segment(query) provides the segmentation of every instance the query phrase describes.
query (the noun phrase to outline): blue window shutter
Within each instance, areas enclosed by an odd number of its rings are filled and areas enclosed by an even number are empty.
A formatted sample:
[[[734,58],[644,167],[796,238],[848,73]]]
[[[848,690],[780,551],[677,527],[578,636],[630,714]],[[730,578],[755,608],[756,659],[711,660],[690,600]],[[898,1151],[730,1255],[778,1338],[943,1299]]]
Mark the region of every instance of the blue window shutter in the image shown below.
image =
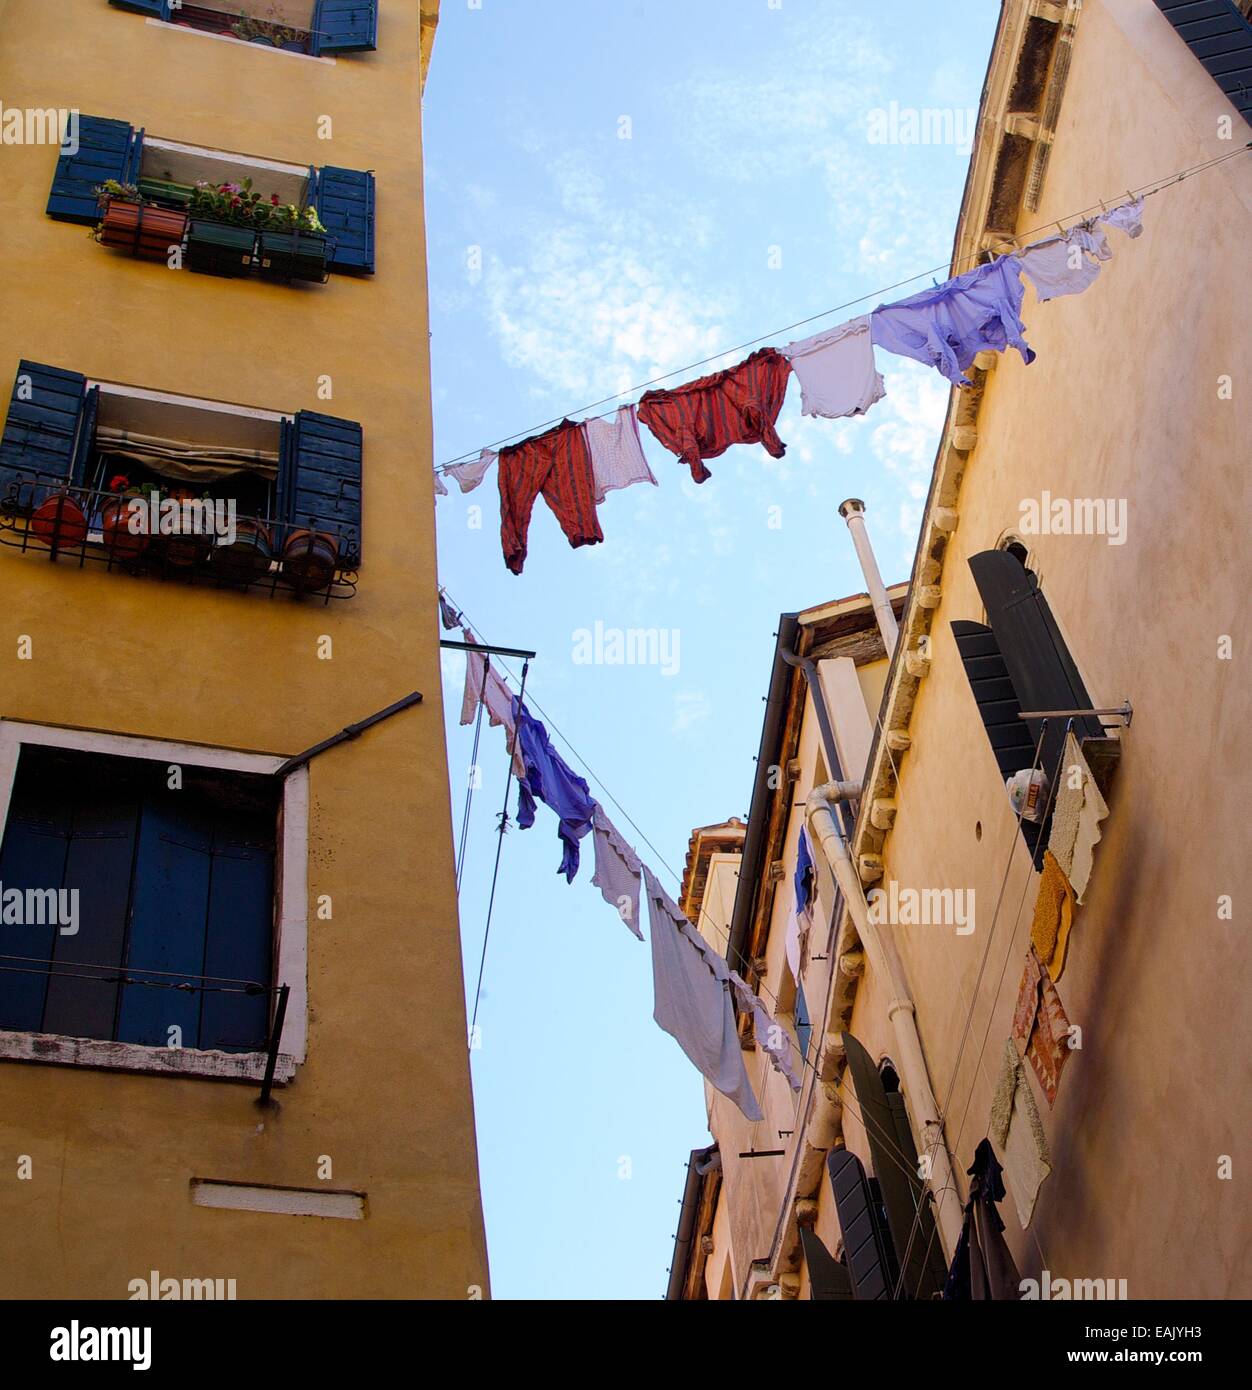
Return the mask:
[[[55,937],[52,962],[65,961],[105,968],[114,976],[123,954],[133,858],[139,817],[139,802],[134,779],[121,775],[102,758],[90,782],[91,796],[84,795],[84,776],[67,767],[65,804],[74,806],[65,875],[65,888],[79,892],[80,914],[78,934]],[[50,977],[42,1031],[61,1035],[113,1039],[119,985],[113,980],[99,978],[107,971],[97,968],[94,978],[69,978],[72,971]]]
[[[214,838],[204,971],[205,975],[247,981],[269,986],[272,966],[274,867],[273,825],[254,824],[233,820],[228,828],[219,822]],[[202,997],[199,1047],[227,1051],[263,1051],[268,1041],[270,996],[266,994],[206,993]]]
[[[20,363],[0,445],[0,499],[20,482],[38,473],[66,483],[74,481],[74,467],[87,413],[88,395],[84,375],[22,359]]]
[[[1247,120],[1252,124],[1252,26],[1232,0],[1156,0],[1158,7],[1217,84]]]
[[[377,49],[378,0],[317,0],[313,17],[314,51],[318,55],[342,52],[373,50]]]
[[[335,242],[329,263],[332,270],[373,273],[375,266],[375,179],[373,173],[328,166],[317,171],[313,202],[321,221]]]
[[[163,975],[140,975],[146,979],[163,979],[176,986],[182,973],[187,984],[199,985],[204,970],[205,940],[212,859],[212,825],[196,805],[173,804],[166,795],[150,792],[144,799],[135,864],[130,928],[124,965],[131,971],[160,971]],[[183,1047],[198,1046],[200,999],[199,991],[155,988],[141,984],[123,984],[116,1040],[154,1046],[168,1046],[171,1027],[179,1027]],[[170,796],[188,796],[182,790]]]
[[[164,20],[170,20],[170,0],[108,0],[111,4],[117,7]]]
[[[328,532],[338,537],[341,562],[352,568],[361,558],[363,433],[360,423],[307,411],[300,411],[284,437],[284,456],[280,466],[280,488],[279,517],[293,526]]]
[[[8,890],[59,888],[63,885],[70,830],[69,802],[47,776],[44,765],[25,748],[20,755],[0,851],[0,881]],[[40,1031],[49,976],[9,969],[0,971],[0,1030]],[[50,960],[57,931],[54,923],[0,926],[4,954]],[[21,961],[0,961],[3,966],[20,967]]]
[[[137,175],[142,135],[125,121],[82,115],[78,119],[78,148],[70,152],[63,144],[58,160],[46,209],[47,215],[58,219],[94,225],[99,217],[97,187],[107,179],[129,182]]]

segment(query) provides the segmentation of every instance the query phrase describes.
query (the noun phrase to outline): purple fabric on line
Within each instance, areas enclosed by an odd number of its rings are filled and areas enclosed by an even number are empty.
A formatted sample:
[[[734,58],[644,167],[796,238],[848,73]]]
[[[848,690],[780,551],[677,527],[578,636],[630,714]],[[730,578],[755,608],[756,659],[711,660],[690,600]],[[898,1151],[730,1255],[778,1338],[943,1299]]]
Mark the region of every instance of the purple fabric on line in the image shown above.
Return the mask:
[[[573,772],[552,747],[544,724],[531,716],[519,697],[513,696],[512,707],[517,729],[517,746],[525,766],[525,776],[519,778],[518,824],[523,830],[534,825],[536,800],[542,801],[559,816],[558,833],[564,847],[558,872],[564,873],[568,882],[572,882],[578,870],[580,859],[579,840],[590,831],[595,807],[587,782]]]
[[[979,351],[1016,347],[1028,365],[1036,356],[1025,340],[1020,312],[1024,291],[1017,256],[1005,256],[896,303],[879,306],[871,315],[871,336],[874,344],[934,367],[956,385],[967,386],[971,384],[964,374]]]

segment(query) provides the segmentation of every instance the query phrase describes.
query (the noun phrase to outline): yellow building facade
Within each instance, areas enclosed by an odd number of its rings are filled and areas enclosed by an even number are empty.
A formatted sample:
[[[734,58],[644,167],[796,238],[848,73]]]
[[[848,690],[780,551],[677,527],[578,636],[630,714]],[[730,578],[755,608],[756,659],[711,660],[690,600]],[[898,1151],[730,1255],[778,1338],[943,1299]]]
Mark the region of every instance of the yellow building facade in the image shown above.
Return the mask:
[[[797,1095],[761,1062],[753,1074],[769,1122],[750,1126],[725,1098],[709,1094],[710,1129],[719,1150],[691,1164],[671,1298],[930,1298],[942,1292],[984,1139],[1005,1169],[1004,1245],[1021,1278],[988,1298],[1239,1299],[1252,1290],[1242,1153],[1249,1088],[1246,954],[1238,922],[1247,887],[1239,772],[1250,698],[1237,656],[1246,644],[1247,397],[1237,387],[1252,306],[1242,252],[1252,206],[1248,92],[1237,78],[1252,52],[1245,6],[1114,0],[1005,0],[990,59],[953,255],[954,275],[1146,192],[1141,236],[1110,232],[1112,255],[1086,290],[1043,303],[1027,288],[1022,317],[1038,360],[980,353],[967,388],[953,388],[904,605],[885,635],[878,694],[860,710],[812,677],[799,683],[791,657],[815,652],[805,616],[783,621],[754,797],[728,918],[729,882],[684,898],[690,916],[721,912],[730,951],[808,1058]],[[815,839],[818,950],[791,971],[784,952],[800,819]],[[1053,798],[1073,789],[1077,769],[1088,863],[1063,896],[1044,854],[1058,844]],[[1016,815],[1004,782],[1036,764],[1052,778],[1038,824]],[[863,740],[814,803],[808,794],[851,729]],[[896,910],[907,892],[945,908],[932,918]],[[1032,952],[1051,973],[1033,1014]],[[768,767],[792,767],[799,786],[769,789]],[[790,1003],[802,987],[809,1004],[804,1032]]]
[[[19,889],[75,885],[76,916],[40,936],[25,890],[0,932],[0,1176],[3,1297],[130,1298],[135,1280],[234,1279],[238,1298],[487,1296],[487,1274],[468,1063],[439,673],[420,96],[436,20],[436,0],[285,5],[291,31],[240,37],[204,7],[189,18],[166,4],[0,0],[0,85],[6,113],[64,110],[80,121],[75,149],[38,139],[38,115],[4,145],[0,200],[11,264],[0,288],[1,378],[15,383],[0,458],[0,811],[5,832],[0,879]],[[331,238],[329,274],[280,261],[284,243],[262,239],[215,274],[93,242],[80,209],[96,171],[125,183],[243,182],[286,203],[315,205]],[[118,475],[203,485],[203,459],[219,465],[211,493],[238,495],[240,516],[268,517],[263,558],[221,571],[217,548],[176,556],[172,540],[151,538],[138,560],[108,536],[108,490]],[[291,769],[285,761],[416,692],[423,698]],[[60,494],[81,507],[86,536],[60,510],[40,532],[33,513]],[[257,1104],[267,1064],[273,1064],[272,1104]],[[93,139],[129,127],[121,162],[111,141]],[[272,1047],[279,996],[287,1016]]]

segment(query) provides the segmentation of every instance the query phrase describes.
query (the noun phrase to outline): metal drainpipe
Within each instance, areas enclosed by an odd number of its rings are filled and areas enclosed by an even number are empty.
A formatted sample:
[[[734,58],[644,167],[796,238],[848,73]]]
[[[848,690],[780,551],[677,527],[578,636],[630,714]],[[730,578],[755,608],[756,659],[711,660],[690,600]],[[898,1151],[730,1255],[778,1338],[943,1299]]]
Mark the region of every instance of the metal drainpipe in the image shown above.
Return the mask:
[[[845,780],[815,661],[784,650],[782,659],[803,671],[813,700],[827,765],[834,780],[812,791],[804,809],[812,847],[825,859],[834,876],[866,950],[870,967],[889,988],[888,1014],[895,1036],[905,1096],[931,1159],[931,1189],[936,1195],[936,1218],[947,1261],[953,1257],[963,1222],[960,1200],[916,1024],[915,1010],[895,950],[888,950],[876,924],[871,922],[863,885],[850,857],[851,829],[845,830],[834,810],[860,799],[862,783]],[[832,969],[827,993],[826,1012],[837,969],[837,963]]]
[[[936,1196],[936,1218],[948,1261],[953,1257],[962,1226],[961,1204],[917,1028],[915,1010],[894,951],[888,949],[876,923],[872,922],[860,877],[853,865],[847,841],[834,813],[834,805],[847,798],[851,784],[836,781],[815,789],[806,802],[805,815],[812,843],[831,868],[867,953],[870,967],[889,988],[887,1012],[892,1025],[905,1094],[931,1162],[930,1185]]]
[[[864,520],[865,504],[858,498],[850,498],[841,503],[838,510],[847,523],[862,570],[887,655],[891,659],[898,640],[898,626],[876,560]]]

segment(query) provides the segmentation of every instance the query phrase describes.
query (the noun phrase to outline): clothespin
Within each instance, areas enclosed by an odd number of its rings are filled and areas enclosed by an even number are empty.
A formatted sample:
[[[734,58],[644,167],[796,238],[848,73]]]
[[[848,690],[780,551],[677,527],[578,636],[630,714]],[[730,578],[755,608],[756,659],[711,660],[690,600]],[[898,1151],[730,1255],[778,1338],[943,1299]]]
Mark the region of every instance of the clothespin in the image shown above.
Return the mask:
[[[1102,199],[1098,199],[1101,209],[1102,215],[1107,215],[1108,210],[1105,204]]]

